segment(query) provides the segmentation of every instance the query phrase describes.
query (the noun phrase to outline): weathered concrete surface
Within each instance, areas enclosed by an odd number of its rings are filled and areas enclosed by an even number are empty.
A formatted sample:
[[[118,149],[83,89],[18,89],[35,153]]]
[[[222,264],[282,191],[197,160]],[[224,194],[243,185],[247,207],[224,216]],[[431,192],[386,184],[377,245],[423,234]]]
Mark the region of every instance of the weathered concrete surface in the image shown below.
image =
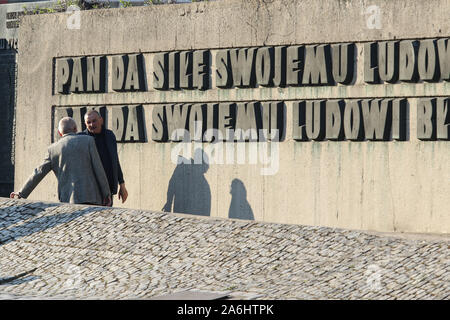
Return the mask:
[[[286,100],[287,120],[292,120],[291,103],[298,99],[376,97],[410,97],[410,142],[296,142],[291,139],[291,121],[287,121],[287,140],[279,144],[279,170],[275,175],[261,176],[262,164],[211,165],[206,173],[177,182],[187,186],[187,192],[180,195],[187,202],[193,197],[200,180],[210,189],[210,196],[199,196],[210,208],[210,216],[228,218],[232,200],[230,188],[233,179],[239,179],[246,190],[246,197],[240,199],[251,207],[255,220],[273,222],[395,232],[449,233],[450,150],[448,141],[424,142],[415,138],[417,97],[449,96],[449,82],[409,84],[366,85],[362,80],[362,44],[368,41],[446,37],[450,35],[450,1],[409,1],[405,0],[385,1],[318,1],[314,0],[296,1],[227,0],[211,2],[82,12],[80,30],[67,29],[67,14],[56,14],[25,17],[20,28],[21,49],[20,54],[15,183],[17,190],[43,158],[52,136],[51,106],[86,106],[144,104],[148,111],[155,103],[178,102],[267,101]],[[145,92],[123,93],[52,95],[53,59],[59,57],[143,52],[146,59],[147,75],[151,74],[152,58],[156,52],[193,49],[211,49],[214,56],[216,49],[238,47],[292,44],[331,43],[356,42],[358,65],[355,84],[351,86],[238,89],[213,89],[205,91],[179,91],[159,92],[153,89]],[[138,209],[160,210],[165,205],[169,183],[177,167],[170,159],[175,144],[151,142],[151,113],[145,112],[148,142],[119,145],[119,154],[129,193],[126,206]],[[30,200],[56,200],[56,181],[50,174],[32,194]],[[374,4],[381,9],[381,28],[370,29],[367,24],[369,16],[365,11]]]
[[[338,229],[211,218],[137,210],[14,200],[0,198],[0,299],[41,298],[47,299],[62,298],[91,299],[101,298],[116,299],[147,299],[184,290],[197,290],[228,293],[231,297],[267,299],[449,299],[450,239],[448,235],[407,235],[397,236]]]

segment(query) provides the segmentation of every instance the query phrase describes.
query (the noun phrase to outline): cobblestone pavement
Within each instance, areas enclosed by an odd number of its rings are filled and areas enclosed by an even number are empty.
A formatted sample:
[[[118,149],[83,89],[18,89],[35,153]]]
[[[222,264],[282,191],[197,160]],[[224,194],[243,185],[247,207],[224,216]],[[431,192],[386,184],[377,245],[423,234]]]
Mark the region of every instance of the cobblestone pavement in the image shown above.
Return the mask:
[[[219,219],[137,210],[37,202],[0,198],[0,299],[147,299],[188,289],[231,293],[231,297],[266,299],[449,299],[449,251],[450,239],[448,235],[425,238],[396,237],[389,235],[319,227],[264,223]]]

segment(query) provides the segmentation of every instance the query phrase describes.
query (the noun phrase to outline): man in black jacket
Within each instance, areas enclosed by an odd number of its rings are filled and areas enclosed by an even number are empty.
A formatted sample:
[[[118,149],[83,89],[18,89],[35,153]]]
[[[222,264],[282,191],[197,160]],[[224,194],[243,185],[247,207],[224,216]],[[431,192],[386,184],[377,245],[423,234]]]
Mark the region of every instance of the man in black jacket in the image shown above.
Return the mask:
[[[112,195],[116,194],[119,184],[118,196],[119,200],[122,199],[122,204],[126,201],[128,194],[125,184],[118,156],[116,138],[112,131],[103,127],[103,119],[99,113],[95,110],[89,110],[84,117],[85,122],[87,129],[79,134],[86,134],[94,137],[96,146],[107,177]],[[111,197],[111,205],[113,200]]]

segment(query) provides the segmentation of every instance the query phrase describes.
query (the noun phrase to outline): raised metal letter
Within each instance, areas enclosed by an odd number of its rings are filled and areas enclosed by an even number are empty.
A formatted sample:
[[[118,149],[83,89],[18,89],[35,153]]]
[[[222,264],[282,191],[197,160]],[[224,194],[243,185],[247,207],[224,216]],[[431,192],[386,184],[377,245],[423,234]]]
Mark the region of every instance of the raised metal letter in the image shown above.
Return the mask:
[[[123,90],[123,86],[125,77],[125,69],[124,60],[125,56],[121,55],[117,56],[113,56],[112,59],[112,89],[115,91],[119,91]]]
[[[324,139],[325,135],[325,100],[310,100],[306,102],[306,132],[309,139],[317,140],[319,141]]]
[[[345,103],[341,100],[327,100],[326,103],[326,134],[325,138],[331,140],[344,140],[344,132],[342,122],[344,111]]]
[[[377,44],[374,42],[364,43],[364,81],[367,83],[379,83],[378,64],[377,66],[378,61],[377,56],[378,55],[377,48]]]
[[[360,101],[358,100],[346,100],[346,103],[344,111],[344,131],[346,139],[351,140],[362,140],[363,137],[362,132],[361,110]]]
[[[167,141],[167,133],[165,129],[167,129],[167,125],[165,121],[164,113],[164,109],[163,105],[157,105],[152,107],[152,140],[155,141],[160,142]]]
[[[300,80],[302,76],[301,63],[303,62],[304,50],[304,46],[288,46],[286,52],[286,85],[297,86],[300,84]]]
[[[68,59],[64,58],[62,59],[58,59],[57,64],[57,77],[56,81],[57,83],[56,88],[57,86],[57,92],[62,93],[68,93],[70,85],[70,80],[69,82],[70,76],[72,63],[72,59],[66,58]]]
[[[346,43],[347,44],[335,44],[331,45],[332,63],[332,71],[334,80],[338,83],[345,84],[349,84],[352,82],[355,62],[354,58],[355,50],[355,45]]]
[[[180,73],[179,78],[179,87],[185,89],[192,89],[192,66],[193,60],[191,51],[182,51],[184,52],[180,52],[179,59],[179,69]]]
[[[178,132],[179,129],[186,129],[187,125],[187,117],[189,109],[189,105],[175,104],[177,105],[166,105],[165,108],[166,120],[167,118],[168,135],[169,141],[176,141],[174,142],[182,141],[184,137],[179,135]]]
[[[440,70],[440,79],[443,80],[450,81],[450,40],[448,39],[439,39],[437,42],[439,60]]]
[[[235,104],[231,103],[220,103],[218,106],[219,109],[218,114],[218,131],[222,134],[218,134],[222,137],[223,137],[224,141],[230,141],[234,140],[234,137],[230,137],[232,136],[226,132],[230,129],[234,130],[234,121],[233,117],[235,113]]]
[[[232,75],[231,71],[230,66],[229,50],[221,50],[216,52],[216,86],[220,88],[228,88],[232,86]]]
[[[250,48],[248,49],[231,49],[229,52],[232,72],[233,82],[236,87],[253,87],[255,84],[255,75],[254,68],[256,48]]]
[[[257,50],[255,67],[256,75],[256,81],[258,85],[266,86],[270,86],[272,82],[273,72],[273,48],[268,47],[264,47]]]
[[[257,127],[255,115],[255,108],[257,105],[257,103],[237,103],[236,110],[236,115],[235,132],[240,131],[238,132],[246,131],[250,130],[251,133],[247,140],[243,141],[256,141],[258,137],[257,136]],[[237,137],[237,141],[242,141],[244,137],[241,136]]]
[[[436,125],[435,127],[436,119],[436,111],[435,113],[436,105],[436,99],[428,98],[421,98],[423,99],[418,99],[417,104],[417,138],[423,140],[435,140],[436,134]]]
[[[380,80],[392,83],[397,81],[398,77],[398,41],[384,41],[378,43],[378,67]]]
[[[206,129],[204,124],[206,119],[205,119],[204,115],[206,107],[206,105],[204,104],[195,104],[190,107],[189,118],[189,129],[190,137],[191,141],[202,141],[203,139],[203,132],[207,130]],[[200,124],[201,128],[197,126]]]
[[[128,54],[128,60],[127,73],[124,90],[133,90],[140,91],[144,90],[144,77],[143,62],[143,58],[142,54]]]
[[[198,89],[203,90],[208,89],[209,85],[209,50],[198,50],[193,52],[193,86]]]
[[[294,140],[303,141],[307,141],[308,137],[306,133],[306,101],[301,101],[299,102],[293,102],[293,138]]]
[[[168,85],[168,53],[156,53],[153,59],[153,86],[155,89],[162,90],[166,90]]]
[[[128,106],[128,112],[127,123],[125,133],[125,141],[130,142],[141,142],[145,141],[144,136],[143,115],[142,104],[137,106]]]
[[[85,69],[84,62],[84,58],[77,57],[79,58],[73,58],[72,76],[71,81],[70,91],[73,92],[84,92],[84,74],[83,69]]]
[[[115,106],[110,109],[111,115],[111,124],[110,129],[112,130],[116,137],[117,141],[123,141],[124,129],[124,121],[123,106]]]
[[[106,57],[102,56],[95,57],[87,57],[87,75],[86,92],[105,92],[106,75],[105,73],[106,61]]]
[[[417,52],[415,42],[411,40],[404,40],[400,41],[399,48],[399,80],[409,82],[417,82],[418,78],[418,75],[416,59]]]
[[[274,50],[274,70],[273,85],[277,87],[284,87],[286,83],[286,47],[275,47]]]
[[[392,108],[393,112],[392,121],[392,139],[402,141],[408,140],[409,120],[409,108],[408,104],[407,99],[394,99],[392,102]]]
[[[437,135],[437,139],[444,140],[449,140],[450,136],[450,98],[437,98],[436,103],[436,117]]]
[[[389,140],[391,131],[391,101],[388,99],[375,99],[371,100],[367,99],[361,100],[361,105],[364,127],[365,139],[370,140]]]
[[[330,49],[329,45],[319,45],[315,46],[305,46],[305,55],[302,84],[324,85],[331,83],[332,78],[331,71],[331,66]]]
[[[418,67],[419,75],[421,80],[430,81],[436,81],[438,76],[438,71],[437,73],[439,67],[436,62],[436,41],[432,39],[422,40],[421,39],[418,54]]]
[[[179,52],[170,52],[169,55],[169,69],[168,73],[169,85],[169,89],[179,89],[179,82],[180,66],[179,59],[180,61],[180,56]]]

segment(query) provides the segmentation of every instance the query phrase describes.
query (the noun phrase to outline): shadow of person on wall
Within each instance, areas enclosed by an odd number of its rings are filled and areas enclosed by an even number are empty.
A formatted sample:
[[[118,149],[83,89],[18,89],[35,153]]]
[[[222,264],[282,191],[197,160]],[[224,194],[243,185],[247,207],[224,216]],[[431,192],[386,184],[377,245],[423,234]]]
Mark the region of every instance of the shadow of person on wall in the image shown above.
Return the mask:
[[[238,179],[234,179],[231,184],[231,188],[230,192],[232,197],[228,214],[229,218],[238,219],[250,220],[254,220],[253,212],[249,203],[247,199],[247,194],[246,189],[242,181]]]
[[[209,170],[209,161],[207,156],[202,149],[196,149],[194,153],[194,159],[189,159],[179,156],[177,166],[174,171],[170,180],[167,193],[167,200],[162,210],[166,212],[183,213],[206,216],[210,216],[211,206],[211,193],[209,185],[204,175]]]

